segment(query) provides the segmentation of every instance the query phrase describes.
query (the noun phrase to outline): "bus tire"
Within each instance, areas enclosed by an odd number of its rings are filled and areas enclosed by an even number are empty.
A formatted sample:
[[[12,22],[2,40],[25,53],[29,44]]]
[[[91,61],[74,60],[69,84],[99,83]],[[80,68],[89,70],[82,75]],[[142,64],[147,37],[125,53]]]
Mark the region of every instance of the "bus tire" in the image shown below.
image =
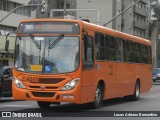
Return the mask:
[[[139,99],[140,93],[140,83],[141,82],[137,81],[136,82],[134,93],[131,97],[131,100],[136,101]]]
[[[49,108],[51,103],[49,102],[37,101],[38,106],[43,109],[48,108]]]
[[[138,81],[136,81],[134,92],[134,94],[129,96],[125,96],[125,98],[124,96],[125,100],[137,101],[139,99],[140,93],[140,82]]]
[[[0,100],[2,96],[2,91],[0,87]]]
[[[95,101],[93,103],[93,108],[98,108],[102,106],[103,104],[103,90],[101,85],[99,83],[98,85],[95,92]]]

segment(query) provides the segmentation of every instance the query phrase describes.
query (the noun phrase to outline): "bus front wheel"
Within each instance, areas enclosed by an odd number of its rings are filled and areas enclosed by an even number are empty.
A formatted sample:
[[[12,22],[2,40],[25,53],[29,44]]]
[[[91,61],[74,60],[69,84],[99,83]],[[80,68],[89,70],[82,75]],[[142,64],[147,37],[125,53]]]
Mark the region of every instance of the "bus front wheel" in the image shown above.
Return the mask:
[[[41,108],[46,109],[44,108],[49,108],[51,103],[49,102],[47,102],[37,101],[38,106]]]
[[[95,94],[95,101],[93,103],[93,108],[98,108],[102,106],[103,104],[103,90],[101,85],[99,84],[98,84]]]

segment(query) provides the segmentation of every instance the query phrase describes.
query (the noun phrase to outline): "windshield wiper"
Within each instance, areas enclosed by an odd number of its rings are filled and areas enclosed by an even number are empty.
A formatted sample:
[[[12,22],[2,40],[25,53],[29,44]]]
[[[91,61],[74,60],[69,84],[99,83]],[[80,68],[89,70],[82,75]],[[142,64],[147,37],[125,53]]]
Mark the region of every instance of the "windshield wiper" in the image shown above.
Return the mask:
[[[34,36],[31,34],[30,33],[30,37],[32,41],[38,49],[41,49],[41,47],[38,43],[38,42],[34,40]]]
[[[64,36],[64,34],[60,34],[57,38],[53,43],[49,45],[48,49],[52,49]]]

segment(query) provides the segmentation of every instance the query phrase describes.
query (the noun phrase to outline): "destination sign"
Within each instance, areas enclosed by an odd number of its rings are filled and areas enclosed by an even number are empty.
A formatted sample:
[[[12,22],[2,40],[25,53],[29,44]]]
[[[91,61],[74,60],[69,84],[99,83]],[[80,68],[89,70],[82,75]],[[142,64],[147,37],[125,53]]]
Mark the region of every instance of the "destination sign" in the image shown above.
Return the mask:
[[[47,34],[53,33],[54,34],[79,34],[80,32],[78,23],[64,22],[30,22],[26,23],[21,23],[18,29],[18,33],[21,34],[32,34],[36,33]]]

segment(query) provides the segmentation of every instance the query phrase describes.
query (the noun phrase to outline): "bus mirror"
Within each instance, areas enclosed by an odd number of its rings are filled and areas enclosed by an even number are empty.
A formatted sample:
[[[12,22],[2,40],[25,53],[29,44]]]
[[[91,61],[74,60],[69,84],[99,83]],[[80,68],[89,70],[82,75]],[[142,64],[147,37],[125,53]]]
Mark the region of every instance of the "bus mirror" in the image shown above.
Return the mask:
[[[8,53],[9,45],[9,40],[6,40],[5,47],[5,51],[7,51]]]

